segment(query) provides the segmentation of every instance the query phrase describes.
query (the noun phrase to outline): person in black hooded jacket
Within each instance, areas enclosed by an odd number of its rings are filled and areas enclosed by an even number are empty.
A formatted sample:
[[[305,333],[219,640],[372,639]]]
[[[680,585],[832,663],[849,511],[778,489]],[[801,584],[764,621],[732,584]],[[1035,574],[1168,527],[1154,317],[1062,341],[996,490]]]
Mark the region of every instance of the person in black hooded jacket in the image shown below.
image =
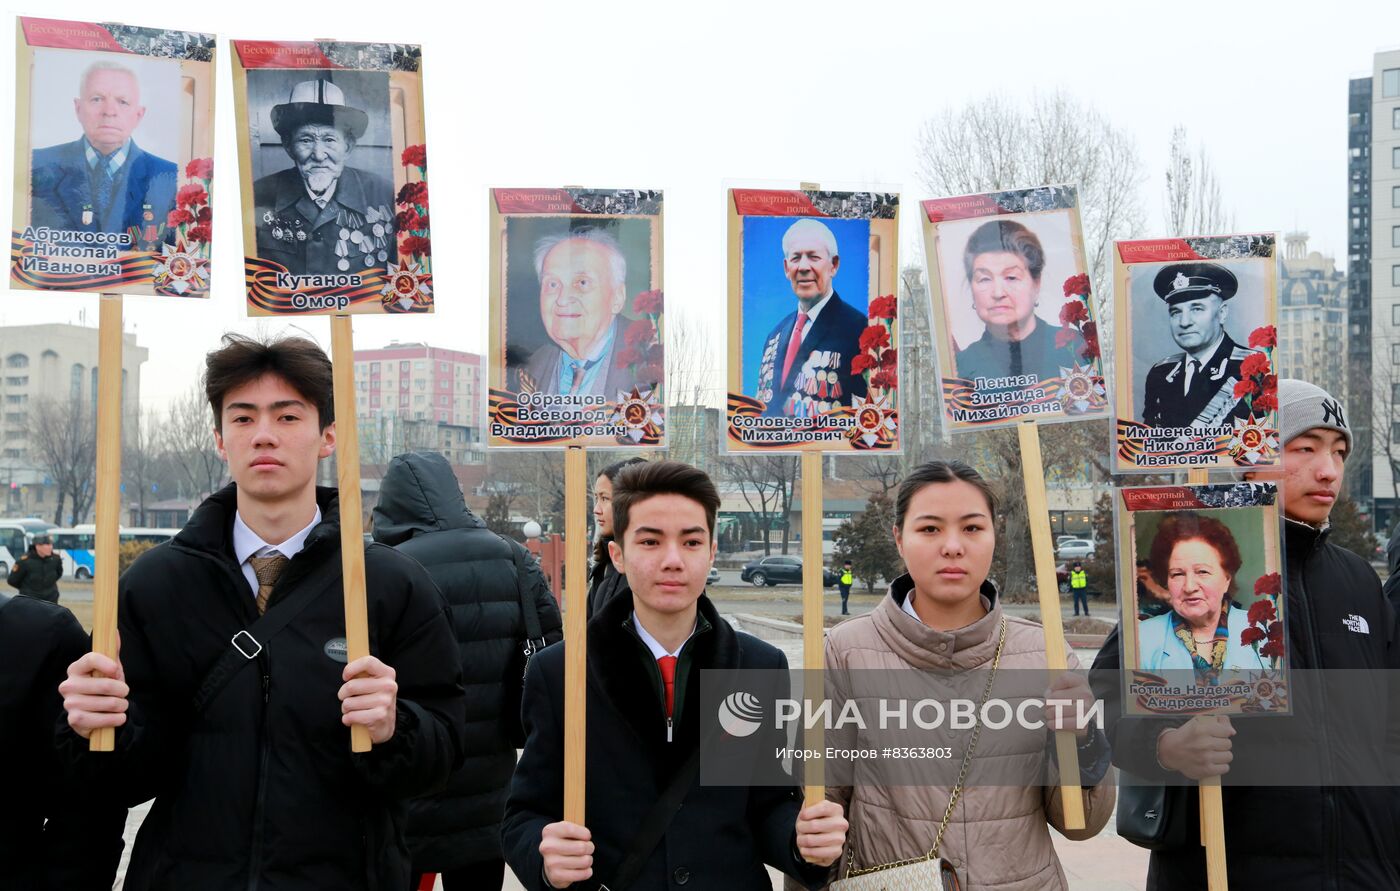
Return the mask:
[[[63,707],[57,690],[68,666],[90,649],[89,637],[68,609],[31,597],[0,593],[0,760],[0,783],[4,804],[0,809],[0,891],[111,891],[123,845],[127,807],[99,799],[81,786],[66,781],[60,760],[55,755],[52,743],[53,725]]]
[[[215,416],[215,443],[235,482],[205,500],[174,539],[145,553],[122,576],[119,586],[119,660],[91,652],[73,663],[60,687],[67,716],[56,743],[75,773],[127,804],[156,799],[137,836],[125,882],[127,891],[240,888],[249,891],[403,891],[411,868],[402,832],[407,799],[440,789],[461,761],[464,705],[458,658],[445,603],[425,569],[383,544],[365,547],[364,564],[370,655],[347,662],[338,503],[335,490],[314,486],[317,464],[335,450],[330,361],[314,343],[297,337],[266,343],[230,334],[206,360],[205,389]],[[101,726],[116,727],[114,753],[89,753],[87,737]],[[366,753],[351,753],[350,726],[365,726],[374,748]],[[205,694],[202,684],[216,665],[230,665],[221,689]],[[286,619],[279,634],[268,628]]]
[[[1119,716],[1108,707],[1114,762],[1145,782],[1188,788],[1173,801],[1184,821],[1184,844],[1152,853],[1146,891],[1206,887],[1205,849],[1199,842],[1199,804],[1193,780],[1222,776],[1228,878],[1231,891],[1363,891],[1400,887],[1400,790],[1386,774],[1395,766],[1386,739],[1400,716],[1386,713],[1389,678],[1400,659],[1395,616],[1371,567],[1361,558],[1329,541],[1328,516],[1339,492],[1352,439],[1339,402],[1318,387],[1296,380],[1278,381],[1284,474],[1280,491],[1285,513],[1284,558],[1288,663],[1291,669],[1350,670],[1313,673],[1306,683],[1294,674],[1294,716],[1210,721]],[[1102,647],[1091,674],[1096,692],[1111,704],[1119,699],[1121,653],[1116,629]],[[1265,777],[1260,784],[1250,784],[1251,775]]]
[[[394,457],[385,473],[373,517],[373,539],[392,546],[423,564],[449,603],[467,697],[465,748],[468,757],[441,793],[410,801],[407,834],[417,888],[420,873],[440,872],[445,890],[501,887],[505,867],[499,834],[507,792],[515,766],[517,741],[524,741],[520,723],[520,698],[524,660],[522,646],[528,639],[523,609],[533,609],[543,638],[531,646],[553,643],[562,638],[559,608],[536,561],[523,546],[493,532],[468,507],[447,459],[434,452],[414,452]]]

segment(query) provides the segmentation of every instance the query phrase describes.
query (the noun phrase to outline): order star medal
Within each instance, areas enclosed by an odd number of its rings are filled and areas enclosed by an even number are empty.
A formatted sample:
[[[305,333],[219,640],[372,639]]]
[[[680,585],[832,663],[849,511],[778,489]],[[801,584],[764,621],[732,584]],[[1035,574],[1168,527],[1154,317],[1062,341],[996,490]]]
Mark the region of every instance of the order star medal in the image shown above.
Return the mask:
[[[419,280],[425,274],[417,263],[410,262],[405,264],[388,263],[387,282],[381,290],[382,302],[386,310],[394,312],[408,312],[417,305],[428,306],[431,302],[431,289],[427,282]]]
[[[626,428],[623,435],[635,443],[639,442],[650,433],[658,431],[662,419],[654,413],[652,399],[654,391],[642,392],[635,387],[628,393],[620,392],[611,417],[612,423],[620,423]]]
[[[1266,459],[1271,459],[1277,454],[1278,440],[1274,432],[1264,426],[1252,414],[1246,419],[1234,418],[1234,429],[1230,443],[1230,453],[1237,463],[1248,464],[1257,464]]]
[[[1089,367],[1074,366],[1070,368],[1061,367],[1060,372],[1064,381],[1061,399],[1066,414],[1082,414],[1106,404],[1106,391],[1103,385],[1096,381]]]
[[[153,270],[155,283],[161,287],[168,288],[181,296],[188,291],[202,288],[207,285],[204,268],[209,260],[190,252],[182,238],[177,246],[162,244],[162,251]]]

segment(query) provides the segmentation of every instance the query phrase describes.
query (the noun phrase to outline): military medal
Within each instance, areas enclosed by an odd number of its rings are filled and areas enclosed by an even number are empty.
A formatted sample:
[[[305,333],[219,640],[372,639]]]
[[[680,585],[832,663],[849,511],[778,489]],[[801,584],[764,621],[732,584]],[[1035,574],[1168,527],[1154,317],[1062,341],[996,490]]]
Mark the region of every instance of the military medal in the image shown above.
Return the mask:
[[[82,213],[82,224],[85,226],[93,224],[94,215],[91,205],[84,205]]]

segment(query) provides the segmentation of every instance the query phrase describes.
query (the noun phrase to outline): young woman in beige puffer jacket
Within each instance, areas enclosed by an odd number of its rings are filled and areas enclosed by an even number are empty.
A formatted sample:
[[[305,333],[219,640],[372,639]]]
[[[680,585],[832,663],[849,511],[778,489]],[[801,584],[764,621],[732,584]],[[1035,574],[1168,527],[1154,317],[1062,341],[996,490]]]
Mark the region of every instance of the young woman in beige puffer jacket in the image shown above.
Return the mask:
[[[919,466],[903,481],[897,494],[895,539],[909,572],[892,583],[889,594],[870,614],[841,623],[828,636],[825,659],[829,686],[885,676],[860,673],[866,669],[971,671],[967,699],[980,700],[1004,625],[1004,637],[994,698],[1004,697],[1002,682],[1039,684],[1035,695],[1043,695],[1045,677],[1025,670],[1047,668],[1042,626],[1004,613],[988,577],[994,548],[996,497],[984,479],[966,463],[938,461]],[[963,891],[1065,891],[1069,886],[1055,853],[1049,826],[1072,840],[1090,839],[1104,827],[1113,809],[1115,793],[1106,741],[1101,730],[1075,728],[1072,709],[1059,725],[1047,709],[1046,726],[1074,729],[1080,737],[1079,756],[1086,828],[1067,831],[1058,785],[966,785],[952,815],[938,852],[957,870]],[[859,766],[854,772],[828,769],[831,780],[854,785],[828,786],[827,797],[842,804],[850,820],[847,854],[833,870],[833,880],[850,871],[923,856],[933,847],[971,732],[929,731],[924,745],[949,745],[952,754],[939,769],[947,785],[913,785],[908,782],[861,782],[871,771]],[[982,770],[1012,767],[1018,776],[1053,776],[1054,747],[1049,730],[982,733],[972,761],[972,780]],[[1049,685],[1055,699],[1093,700],[1087,684],[1079,675],[1064,674]]]

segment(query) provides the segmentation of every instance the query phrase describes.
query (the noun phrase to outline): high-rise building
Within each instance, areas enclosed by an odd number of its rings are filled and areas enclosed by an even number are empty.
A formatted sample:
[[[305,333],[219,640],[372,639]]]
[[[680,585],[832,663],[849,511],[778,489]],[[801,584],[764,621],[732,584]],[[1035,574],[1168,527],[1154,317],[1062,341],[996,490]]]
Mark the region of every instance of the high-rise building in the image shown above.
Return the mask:
[[[1400,49],[1375,54],[1370,82],[1369,123],[1369,143],[1352,149],[1352,161],[1369,162],[1369,180],[1353,195],[1365,195],[1369,206],[1369,256],[1356,259],[1360,263],[1369,258],[1371,415],[1369,424],[1371,485],[1376,529],[1387,529],[1391,515],[1400,505]],[[1363,90],[1353,82],[1353,97]]]
[[[1276,356],[1280,376],[1308,381],[1322,387],[1346,404],[1349,388],[1347,364],[1348,346],[1347,328],[1348,300],[1345,275],[1337,269],[1333,258],[1320,253],[1307,251],[1308,233],[1293,232],[1286,235],[1279,287],[1279,345]]]
[[[1348,146],[1348,209],[1347,303],[1349,320],[1348,381],[1348,416],[1353,435],[1353,460],[1346,479],[1349,495],[1359,503],[1370,506],[1372,497],[1371,434],[1371,272],[1370,268],[1371,192],[1370,158],[1372,123],[1372,77],[1351,79],[1349,87]]]
[[[355,369],[357,418],[362,464],[385,464],[396,454],[416,449],[438,451],[454,464],[476,463],[483,460],[481,437],[483,409],[483,360],[480,355],[415,343],[392,343],[381,349],[355,351]]]
[[[58,486],[43,458],[37,437],[40,412],[49,411],[55,419],[70,418],[80,436],[95,436],[95,419],[98,394],[99,329],[67,323],[0,327],[0,404],[0,485],[4,485],[4,514],[53,517],[57,506]],[[123,334],[122,376],[123,428],[131,430],[139,399],[141,364],[148,358],[148,350],[138,345],[134,333]],[[63,522],[87,522],[90,516],[71,516],[71,502],[65,504]],[[50,426],[48,435],[61,437],[64,431]]]

